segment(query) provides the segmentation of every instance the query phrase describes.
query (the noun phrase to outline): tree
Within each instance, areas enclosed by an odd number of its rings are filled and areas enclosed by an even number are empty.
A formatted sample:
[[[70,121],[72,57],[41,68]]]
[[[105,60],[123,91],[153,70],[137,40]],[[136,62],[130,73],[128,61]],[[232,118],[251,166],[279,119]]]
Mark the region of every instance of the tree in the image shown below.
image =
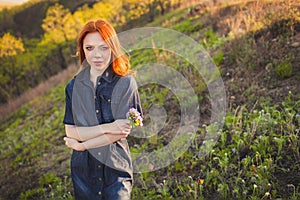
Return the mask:
[[[160,14],[163,15],[165,14],[165,12],[170,10],[171,6],[171,1],[169,0],[156,0],[158,5],[160,9]]]
[[[1,39],[0,37],[0,57],[11,56],[19,54],[23,52],[24,52],[24,48],[22,40],[19,38],[14,37],[14,36],[9,33],[5,33]]]
[[[142,1],[130,0],[126,0],[124,1],[128,4],[124,7],[130,7],[138,5],[137,8],[139,9],[131,9],[131,15],[134,13],[136,13],[136,10],[140,11],[138,17],[146,13],[148,17],[148,21],[151,22],[153,21],[156,14],[159,13],[160,15],[164,15],[165,13],[171,9],[171,5],[174,1],[174,3],[179,1],[181,0],[175,0],[177,1],[171,0],[146,0]]]
[[[71,40],[76,38],[78,33],[78,30],[76,22],[73,16],[70,11],[71,10],[66,9],[61,5],[57,3],[55,5],[50,7],[47,11],[45,19],[43,21],[42,27],[45,31],[44,38],[40,45],[46,45],[51,43],[56,44],[57,44],[59,55],[58,53],[59,60],[61,60],[60,64],[62,69],[65,69],[67,66],[63,53],[63,49],[62,44],[63,42],[67,42]]]
[[[43,42],[46,43],[52,42],[53,43],[59,43],[68,41],[77,37],[77,33],[75,28],[77,25],[70,11],[71,10],[66,9],[61,5],[57,3],[55,5],[50,7],[47,11],[45,19],[43,21],[42,27],[45,32]]]
[[[0,78],[1,78],[0,82],[1,90],[1,96],[0,98],[1,102],[5,102],[6,100],[11,98],[11,95],[13,92],[20,93],[20,89],[16,81],[22,72],[23,69],[19,68],[15,63],[16,59],[16,55],[18,55],[25,51],[22,40],[13,36],[9,33],[5,33],[1,39],[0,37],[0,47],[1,67],[0,71],[1,75]]]

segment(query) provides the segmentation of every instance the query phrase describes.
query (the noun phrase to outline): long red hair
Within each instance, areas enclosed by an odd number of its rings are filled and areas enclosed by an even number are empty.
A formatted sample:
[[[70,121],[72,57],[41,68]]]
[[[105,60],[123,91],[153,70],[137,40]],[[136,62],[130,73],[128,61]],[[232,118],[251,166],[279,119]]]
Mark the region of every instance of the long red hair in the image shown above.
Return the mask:
[[[82,29],[80,33],[77,41],[78,45],[78,51],[80,59],[80,63],[82,64],[85,59],[86,59],[83,48],[83,42],[85,38],[88,33],[99,32],[103,39],[109,47],[111,49],[112,53],[111,57],[112,63],[111,63],[113,70],[117,75],[124,76],[129,72],[131,72],[130,67],[129,59],[128,58],[122,51],[121,46],[119,41],[115,30],[111,24],[106,21],[102,19],[99,19],[95,21],[90,21],[87,23],[85,25]]]

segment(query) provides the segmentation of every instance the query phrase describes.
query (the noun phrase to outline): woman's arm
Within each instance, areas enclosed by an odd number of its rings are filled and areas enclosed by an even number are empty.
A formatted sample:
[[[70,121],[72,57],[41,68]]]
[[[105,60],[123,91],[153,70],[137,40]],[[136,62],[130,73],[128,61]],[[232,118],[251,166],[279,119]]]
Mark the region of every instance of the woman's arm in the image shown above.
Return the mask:
[[[94,148],[105,146],[123,138],[125,138],[129,135],[125,134],[104,134],[102,135],[97,137],[86,141],[81,143],[79,142],[75,139],[67,137],[64,138],[66,145],[70,148],[78,151],[82,151]]]
[[[81,127],[73,125],[67,125],[66,123],[65,128],[66,134],[68,138],[72,138],[78,141],[86,141],[104,135],[105,133],[109,133],[113,135],[120,135],[129,134],[131,129],[130,125],[130,121],[126,119],[121,119],[115,121],[111,123],[103,124],[95,126],[87,127]]]

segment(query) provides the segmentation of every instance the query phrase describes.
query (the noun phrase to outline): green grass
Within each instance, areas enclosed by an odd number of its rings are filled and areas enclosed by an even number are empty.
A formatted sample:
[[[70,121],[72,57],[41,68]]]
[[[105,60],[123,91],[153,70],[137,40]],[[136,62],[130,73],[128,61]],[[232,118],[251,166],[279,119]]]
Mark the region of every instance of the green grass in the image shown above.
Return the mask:
[[[295,95],[290,94],[285,100],[278,105],[272,105],[265,99],[259,100],[256,107],[248,109],[244,106],[228,111],[220,138],[213,150],[205,158],[198,155],[202,143],[201,139],[210,126],[206,126],[199,128],[199,134],[194,140],[188,151],[176,161],[166,168],[154,172],[139,174],[135,174],[136,183],[133,192],[133,199],[200,199],[204,198],[231,199],[244,199],[248,198],[259,199],[269,195],[275,198],[282,198],[288,195],[292,199],[300,198],[299,184],[285,182],[278,174],[282,174],[287,177],[291,176],[299,170],[300,153],[299,148],[299,127],[300,119],[298,113],[300,105],[300,100],[294,100]],[[21,108],[6,119],[9,123],[2,123],[1,128],[1,145],[1,160],[8,164],[9,171],[1,167],[1,174],[5,175],[11,171],[15,171],[16,177],[22,174],[29,176],[31,170],[31,177],[38,177],[36,180],[29,178],[33,183],[19,195],[21,199],[30,199],[34,198],[47,199],[72,199],[71,193],[72,189],[69,174],[68,165],[64,164],[65,168],[60,168],[62,163],[68,163],[70,153],[61,141],[64,134],[62,121],[64,108],[64,85],[59,85],[48,92],[45,96],[35,99]],[[286,194],[287,187],[295,187],[295,192]],[[142,148],[148,151],[151,143],[146,142]],[[141,90],[141,97],[148,95],[147,91]],[[162,140],[158,140],[157,146],[163,147]],[[159,90],[152,90],[156,94],[164,94]],[[153,187],[153,181],[157,182],[157,186]],[[143,97],[141,101],[149,101]],[[39,172],[47,170],[46,174]]]
[[[293,74],[292,64],[286,61],[287,62],[284,62],[280,64],[276,67],[276,72],[278,76],[282,79],[291,77]]]
[[[220,136],[212,151],[205,156],[201,156],[200,152],[204,137],[214,127],[207,123],[199,128],[188,150],[177,160],[168,166],[157,171],[138,174],[134,174],[135,183],[133,188],[132,199],[290,199],[300,199],[299,166],[300,154],[299,150],[300,100],[299,94],[289,93],[284,100],[263,98],[255,95],[255,83],[241,93],[249,100],[228,108],[224,126],[220,132]],[[69,165],[71,151],[65,146],[62,138],[65,134],[62,122],[64,113],[64,85],[60,85],[51,89],[46,95],[36,98],[11,114],[0,121],[0,151],[1,194],[0,199],[73,199]],[[175,11],[155,20],[148,26],[155,26],[163,23],[165,27],[172,28],[186,34],[197,35],[198,41],[212,55],[212,59],[217,66],[231,64],[228,68],[237,66],[259,71],[258,64],[272,63],[276,55],[268,55],[268,61],[263,60],[258,50],[272,49],[274,46],[257,46],[252,35],[241,38],[236,38],[235,43],[230,43],[228,37],[220,37],[210,26],[205,28],[205,23],[200,22],[198,18],[186,19],[186,9]],[[172,67],[183,75],[195,90],[203,114],[209,115],[209,99],[206,86],[200,75],[189,63],[178,56],[163,50],[144,49],[131,51],[131,64],[136,70],[149,63],[161,63]],[[139,88],[142,105],[145,111],[145,124],[149,117],[147,111],[151,105],[165,106],[169,118],[166,123],[174,127],[178,125],[178,100],[169,89],[152,84]],[[129,138],[131,152],[156,151],[169,144],[172,131],[163,129],[157,136],[147,139]],[[279,63],[273,72],[282,78],[291,77],[294,72],[289,70],[293,67],[288,63]],[[226,85],[230,89],[235,88],[239,91],[238,79],[231,85]],[[176,139],[175,144],[182,145],[186,138]],[[231,48],[224,50],[224,44],[234,44]],[[280,47],[285,42],[285,38],[276,44]]]
[[[45,171],[54,173],[59,177],[69,176],[68,161],[71,152],[65,147],[62,138],[65,134],[62,122],[64,111],[64,85],[60,85],[50,90],[46,95],[36,98],[33,97],[32,101],[26,104],[6,118],[1,119],[0,133],[0,137],[2,141],[0,145],[1,153],[0,158],[3,162],[3,166],[0,168],[0,172],[3,176],[1,177],[11,177],[17,182],[28,182],[28,185],[20,184],[14,187],[5,186],[8,193],[15,194],[14,190],[25,190],[22,198],[38,193],[34,188],[38,185],[38,179],[43,175]],[[30,189],[29,193],[25,194],[25,191]],[[41,187],[36,190],[41,190]],[[55,181],[55,183],[55,188],[57,185]]]
[[[198,156],[199,148],[199,140],[201,133],[195,140],[189,150],[177,161],[160,172],[145,173],[136,177],[138,182],[142,182],[143,187],[135,187],[133,193],[135,199],[235,199],[247,199],[278,198],[287,198],[296,199],[300,198],[300,193],[297,192],[300,188],[299,182],[288,184],[279,174],[286,176],[287,179],[293,177],[299,168],[298,160],[300,159],[299,145],[299,122],[300,118],[297,112],[300,106],[300,101],[295,101],[290,98],[294,95],[290,94],[280,105],[272,105],[266,100],[260,100],[260,105],[255,108],[247,109],[243,106],[227,114],[224,127],[219,139],[211,152],[205,157]],[[287,187],[295,187],[296,191],[288,194],[286,192]],[[201,132],[206,132],[208,127],[203,127]],[[157,183],[157,186],[153,188],[153,181]]]

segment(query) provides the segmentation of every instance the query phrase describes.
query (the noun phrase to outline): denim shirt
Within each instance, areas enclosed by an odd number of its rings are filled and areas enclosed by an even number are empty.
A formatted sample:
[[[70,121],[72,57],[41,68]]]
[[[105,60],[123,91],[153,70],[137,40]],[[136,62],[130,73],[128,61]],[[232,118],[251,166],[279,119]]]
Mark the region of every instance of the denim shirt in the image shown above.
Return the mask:
[[[141,114],[142,112],[137,87],[135,80],[130,74],[123,77],[115,74],[110,66],[106,69],[102,75],[97,78],[96,89],[90,79],[90,66],[87,66],[74,77],[67,85],[65,90],[66,96],[66,108],[63,122],[64,124],[80,126],[93,126],[101,124],[113,122],[117,119],[126,119],[126,114],[131,107],[136,108]],[[88,151],[101,162],[106,165],[117,170],[127,172],[132,175],[132,163],[128,144],[126,138],[100,148],[90,149]]]

